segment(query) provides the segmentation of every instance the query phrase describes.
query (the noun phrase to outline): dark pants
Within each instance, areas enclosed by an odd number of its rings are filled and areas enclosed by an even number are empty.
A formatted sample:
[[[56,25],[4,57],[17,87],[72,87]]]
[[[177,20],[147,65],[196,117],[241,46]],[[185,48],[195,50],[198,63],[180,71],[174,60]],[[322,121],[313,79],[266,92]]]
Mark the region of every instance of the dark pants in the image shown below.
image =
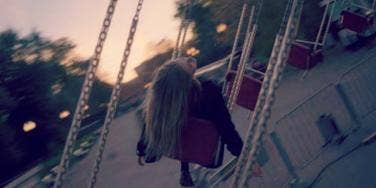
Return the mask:
[[[189,163],[187,162],[181,162],[181,171],[184,172],[182,171],[189,172]]]

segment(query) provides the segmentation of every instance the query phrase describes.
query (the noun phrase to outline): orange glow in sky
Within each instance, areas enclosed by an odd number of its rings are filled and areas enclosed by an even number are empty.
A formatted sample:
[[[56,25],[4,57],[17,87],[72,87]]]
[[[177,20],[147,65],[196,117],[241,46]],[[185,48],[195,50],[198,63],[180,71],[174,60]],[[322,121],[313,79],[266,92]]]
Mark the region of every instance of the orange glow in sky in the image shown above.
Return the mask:
[[[63,37],[67,37],[77,44],[76,52],[83,57],[90,57],[93,52],[104,16],[109,0],[65,0],[61,1],[41,0],[36,1],[28,0],[0,0],[0,31],[11,28],[24,34],[34,31],[41,32],[43,36],[55,39]],[[133,69],[141,62],[151,57],[155,52],[150,52],[150,46],[159,42],[163,39],[175,40],[177,33],[179,22],[180,21],[174,18],[175,10],[175,0],[145,0],[139,23],[127,69],[125,81],[133,79],[136,75]],[[98,72],[99,77],[109,82],[114,82],[119,68],[121,59],[129,29],[131,20],[135,12],[137,1],[133,0],[119,0],[102,56],[102,60]]]

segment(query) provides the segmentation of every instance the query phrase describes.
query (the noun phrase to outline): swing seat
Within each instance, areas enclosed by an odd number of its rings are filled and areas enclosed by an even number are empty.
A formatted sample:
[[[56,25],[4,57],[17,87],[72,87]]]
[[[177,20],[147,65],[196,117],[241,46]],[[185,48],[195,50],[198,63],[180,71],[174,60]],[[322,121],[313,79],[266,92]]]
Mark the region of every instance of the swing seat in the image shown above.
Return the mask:
[[[236,101],[237,104],[245,108],[250,110],[254,110],[256,105],[259,93],[261,89],[262,83],[261,81],[247,75],[244,75],[239,93],[238,97]],[[236,71],[230,71],[226,76],[226,81],[228,82],[228,86],[229,86],[226,92],[226,96],[229,96],[231,91],[232,86],[236,75]]]
[[[300,43],[296,42],[292,43],[292,44],[289,56],[287,63],[297,68],[305,70],[313,68],[314,66],[323,60],[323,56],[321,52],[321,50],[316,50],[315,52],[309,47]]]
[[[166,157],[169,157],[184,162],[195,163],[208,168],[216,168],[222,165],[223,159],[223,151],[224,146],[220,141],[220,136],[218,131],[216,125],[209,121],[197,118],[191,117],[183,128],[181,138],[181,147],[177,149],[175,153]]]
[[[369,27],[373,25],[374,20],[374,16],[373,14],[365,15],[351,11],[347,10],[343,10],[341,13],[341,22],[340,22],[343,27],[348,29],[357,33],[362,33],[366,31]]]

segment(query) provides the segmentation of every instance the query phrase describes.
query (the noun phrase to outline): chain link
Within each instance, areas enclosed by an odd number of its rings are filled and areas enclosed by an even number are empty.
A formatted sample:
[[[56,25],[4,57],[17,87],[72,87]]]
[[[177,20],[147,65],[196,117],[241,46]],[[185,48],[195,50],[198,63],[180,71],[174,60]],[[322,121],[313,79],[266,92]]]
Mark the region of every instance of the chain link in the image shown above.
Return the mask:
[[[241,187],[247,187],[252,175],[252,168],[256,160],[256,155],[258,154],[262,139],[262,137],[265,133],[267,124],[271,114],[271,108],[274,103],[275,99],[275,91],[277,90],[280,81],[282,77],[284,68],[286,64],[285,63],[289,55],[292,41],[296,38],[299,23],[302,11],[303,4],[304,0],[295,0],[293,4],[289,22],[287,26],[286,31],[284,38],[282,42],[281,51],[278,57],[274,70],[275,74],[273,74],[269,88],[269,95],[267,95],[266,101],[263,110],[262,116],[259,123],[257,125],[257,131],[252,141],[253,146],[248,156],[248,160],[246,165],[245,174],[242,182],[241,183]]]
[[[121,90],[121,83],[124,77],[126,68],[128,63],[129,56],[131,52],[131,48],[133,43],[135,34],[137,30],[137,27],[143,3],[143,0],[139,0],[138,3],[136,12],[133,18],[127,41],[126,46],[121,63],[115,86],[113,89],[107,112],[100,139],[99,148],[92,173],[89,188],[93,188],[97,180],[97,175],[100,169],[100,166],[105,147],[108,135],[110,131],[110,125],[115,116],[117,107],[118,106]]]
[[[79,128],[80,128],[82,119],[87,109],[87,105],[92,88],[93,84],[95,80],[95,75],[100,59],[103,48],[111,23],[112,19],[116,6],[117,0],[111,0],[109,4],[107,9],[105,18],[102,24],[102,28],[100,32],[97,44],[94,51],[94,55],[91,60],[89,67],[86,73],[85,80],[82,87],[80,96],[78,101],[73,119],[68,135],[64,149],[59,166],[59,169],[55,180],[54,187],[58,188],[62,186],[62,182],[69,165],[70,156],[72,155]]]
[[[259,121],[259,118],[266,99],[271,78],[273,74],[279,52],[281,47],[283,36],[285,32],[292,4],[292,0],[289,0],[285,12],[282,22],[274,43],[273,49],[268,65],[265,75],[261,90],[260,91],[256,105],[256,107],[251,120],[248,130],[248,134],[240,156],[235,170],[233,183],[233,187],[237,187],[239,183],[241,175],[243,171],[248,158],[246,157],[251,149],[252,145],[252,140],[255,130],[256,126]]]

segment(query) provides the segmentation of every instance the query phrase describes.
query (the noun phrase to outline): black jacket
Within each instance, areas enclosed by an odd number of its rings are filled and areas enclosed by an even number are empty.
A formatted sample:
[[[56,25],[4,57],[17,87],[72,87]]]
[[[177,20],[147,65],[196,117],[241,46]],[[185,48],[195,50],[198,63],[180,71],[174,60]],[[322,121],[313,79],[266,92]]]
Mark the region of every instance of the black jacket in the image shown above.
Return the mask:
[[[224,144],[227,145],[227,149],[235,156],[239,156],[241,152],[243,146],[243,142],[235,128],[234,124],[231,120],[231,116],[226,106],[226,103],[223,97],[221,92],[221,88],[213,82],[204,80],[199,82],[201,83],[201,88],[198,95],[199,100],[193,103],[190,98],[190,116],[211,121],[217,126],[220,135]],[[144,130],[143,130],[139,141],[137,145],[137,156],[145,156],[145,151],[146,147],[143,138]],[[157,161],[155,157],[146,160],[146,162],[152,162]]]

